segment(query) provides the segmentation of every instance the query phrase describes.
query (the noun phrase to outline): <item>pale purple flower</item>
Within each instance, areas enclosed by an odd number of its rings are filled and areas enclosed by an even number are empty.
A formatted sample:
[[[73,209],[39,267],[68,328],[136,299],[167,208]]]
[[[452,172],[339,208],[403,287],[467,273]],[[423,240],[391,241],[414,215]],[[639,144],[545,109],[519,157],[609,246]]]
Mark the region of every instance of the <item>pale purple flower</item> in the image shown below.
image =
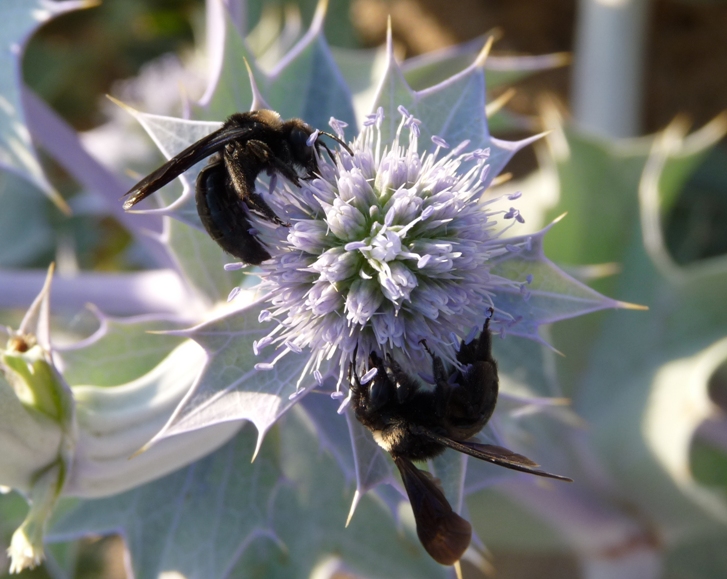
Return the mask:
[[[489,150],[468,150],[468,141],[453,148],[438,136],[432,138],[436,151],[419,154],[418,121],[405,110],[400,110],[402,117],[393,145],[382,149],[380,129],[384,114],[380,111],[368,117],[361,134],[351,143],[352,155],[339,147],[335,164],[324,155],[319,158],[320,177],[276,192],[276,202],[284,208],[291,227],[278,227],[256,219],[255,227],[273,257],[262,264],[260,291],[267,295],[266,317],[274,324],[264,344],[280,348],[280,358],[288,351],[309,351],[308,372],[320,371],[327,362],[337,369],[339,385],[344,382],[355,352],[381,351],[393,355],[406,370],[418,374],[428,357],[421,344],[422,339],[442,358],[455,364],[458,341],[481,330],[496,293],[505,288],[529,297],[518,283],[490,274],[491,259],[519,249],[523,240],[505,240],[498,231],[496,217],[522,221],[517,209],[495,209],[496,202],[481,202],[486,186],[480,177],[488,166]],[[509,323],[515,318],[507,311],[497,311],[496,322]],[[336,132],[343,131],[342,123],[330,122]],[[256,366],[268,370],[268,364]]]

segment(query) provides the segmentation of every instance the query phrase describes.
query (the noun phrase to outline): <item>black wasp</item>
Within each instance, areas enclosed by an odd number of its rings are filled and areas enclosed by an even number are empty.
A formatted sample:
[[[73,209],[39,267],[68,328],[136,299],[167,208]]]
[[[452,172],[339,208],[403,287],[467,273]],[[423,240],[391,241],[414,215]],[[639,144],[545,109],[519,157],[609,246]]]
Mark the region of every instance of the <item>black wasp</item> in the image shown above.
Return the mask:
[[[247,210],[254,211],[269,221],[281,225],[287,225],[273,211],[260,194],[255,191],[255,181],[262,171],[277,172],[299,187],[301,179],[313,179],[318,169],[316,154],[322,146],[333,159],[330,149],[318,139],[313,147],[308,145],[308,140],[315,130],[300,119],[282,120],[277,112],[268,109],[232,114],[220,128],[196,142],[136,184],[125,196],[129,196],[122,207],[129,209],[207,157],[211,157],[207,166],[200,172],[196,182],[196,202],[198,214],[207,233],[226,252],[249,264],[257,265],[271,256],[252,231]],[[336,141],[352,154],[349,148],[338,137],[326,132],[320,132]]]
[[[414,514],[418,537],[429,555],[440,564],[451,565],[458,561],[469,545],[471,537],[471,524],[455,513],[434,478],[428,473],[417,468],[412,461],[423,461],[434,457],[449,448],[504,467],[540,476],[567,481],[572,479],[539,470],[532,460],[499,446],[477,443],[468,440],[482,429],[493,413],[498,395],[497,362],[492,358],[489,325],[494,311],[490,309],[490,314],[479,337],[468,344],[462,342],[456,358],[463,369],[455,371],[451,381],[441,359],[430,351],[425,342],[421,342],[432,359],[435,388],[431,391],[421,389],[416,381],[404,372],[396,361],[389,356],[384,359],[373,351],[368,358],[369,365],[378,371],[367,384],[362,384],[355,370],[355,359],[350,368],[352,403],[357,419],[372,432],[377,443],[391,455],[401,474]]]

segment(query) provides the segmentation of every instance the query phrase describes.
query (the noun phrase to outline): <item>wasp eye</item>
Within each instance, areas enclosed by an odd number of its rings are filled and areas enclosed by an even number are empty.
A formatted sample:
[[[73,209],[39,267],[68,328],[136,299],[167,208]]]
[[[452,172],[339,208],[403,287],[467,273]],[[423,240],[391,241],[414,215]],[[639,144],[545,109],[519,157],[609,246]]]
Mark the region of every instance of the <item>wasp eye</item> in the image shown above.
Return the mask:
[[[370,404],[373,409],[377,409],[387,404],[389,400],[390,391],[387,384],[382,380],[374,380],[370,383],[369,390],[369,398]]]
[[[296,155],[300,155],[308,148],[307,143],[308,136],[302,129],[296,128],[291,131],[289,138],[289,142]]]
[[[300,128],[295,128],[290,132],[289,139],[289,143],[293,155],[297,162],[306,167],[310,167],[315,161],[314,151],[314,147],[308,145],[307,143],[310,133]]]

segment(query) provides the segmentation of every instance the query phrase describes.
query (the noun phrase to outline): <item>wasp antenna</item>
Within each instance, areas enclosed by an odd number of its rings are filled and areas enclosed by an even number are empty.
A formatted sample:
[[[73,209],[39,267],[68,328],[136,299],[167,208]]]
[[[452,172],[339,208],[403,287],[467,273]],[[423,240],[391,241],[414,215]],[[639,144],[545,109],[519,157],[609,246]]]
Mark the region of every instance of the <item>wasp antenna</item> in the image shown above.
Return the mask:
[[[335,163],[335,159],[331,150],[325,143],[321,141],[317,141],[316,144],[321,146],[326,150],[329,157],[333,163]]]
[[[327,136],[332,139],[338,143],[352,156],[354,155],[353,151],[350,148],[344,141],[337,136],[328,132],[321,131],[319,134]]]
[[[490,323],[493,317],[494,317],[494,313],[495,311],[493,307],[488,308],[488,310],[489,315],[486,319],[484,326],[484,330],[489,330]]]
[[[421,339],[419,342],[423,347],[428,354],[432,357],[434,357],[434,355],[430,349],[428,347],[425,339]]]
[[[358,348],[358,342],[354,349],[352,359],[350,363],[348,376],[349,384],[353,385],[352,377],[355,377],[357,382],[359,381],[358,375],[357,375],[355,367],[356,360]]]

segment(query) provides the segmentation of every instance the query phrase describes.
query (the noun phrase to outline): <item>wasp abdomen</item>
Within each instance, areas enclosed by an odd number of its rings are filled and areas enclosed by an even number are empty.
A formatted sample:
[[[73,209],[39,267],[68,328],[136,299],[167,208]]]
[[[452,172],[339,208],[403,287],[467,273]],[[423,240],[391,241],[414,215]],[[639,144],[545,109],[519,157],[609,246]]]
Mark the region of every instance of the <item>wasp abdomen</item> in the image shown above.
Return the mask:
[[[249,264],[256,265],[270,258],[270,254],[255,235],[251,231],[251,225],[243,203],[240,199],[231,183],[222,158],[214,158],[199,174],[196,185],[196,201],[198,213],[204,228],[210,236],[223,250]]]

